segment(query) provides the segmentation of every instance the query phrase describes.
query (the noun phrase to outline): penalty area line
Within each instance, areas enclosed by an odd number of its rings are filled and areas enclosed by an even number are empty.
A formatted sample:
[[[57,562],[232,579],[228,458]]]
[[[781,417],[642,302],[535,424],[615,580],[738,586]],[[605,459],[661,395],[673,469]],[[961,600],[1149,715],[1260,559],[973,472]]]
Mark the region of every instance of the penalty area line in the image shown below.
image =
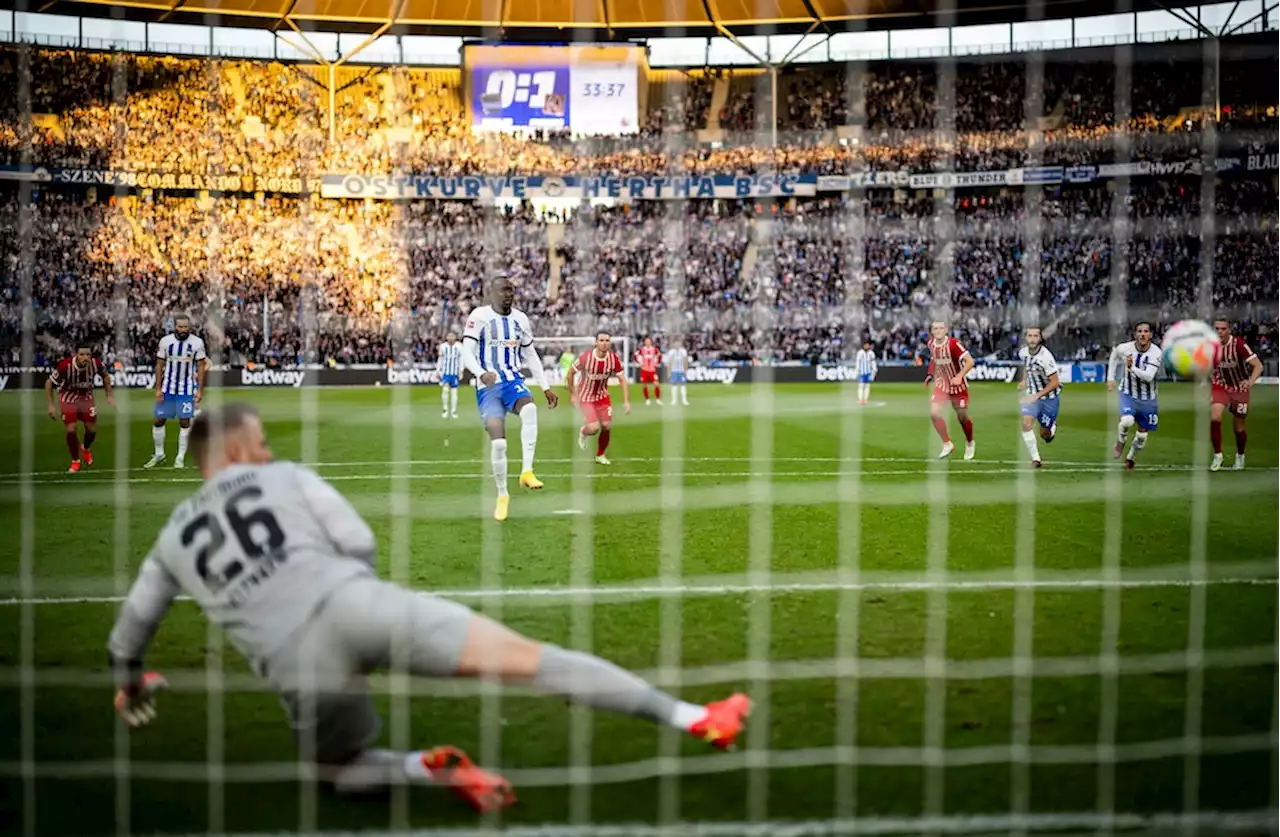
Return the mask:
[[[1208,834],[1265,833],[1275,826],[1275,811],[1199,811],[1183,813],[1066,812],[1058,813],[945,815],[912,817],[883,817],[737,822],[685,822],[662,825],[645,823],[627,824],[573,824],[505,825],[500,832],[505,837],[860,837],[864,835],[912,835],[928,833],[960,835],[1022,832],[1121,832],[1170,833],[1189,829]],[[316,832],[313,837],[488,837],[498,832],[472,827],[445,827],[404,831]],[[244,833],[237,837],[275,837],[275,833]],[[163,835],[159,837],[206,837],[202,834]]]
[[[1280,580],[1273,575],[1197,579],[1163,578],[1141,579],[1000,579],[928,581],[807,582],[770,584],[619,585],[586,587],[544,587],[469,589],[438,589],[426,591],[443,598],[462,601],[481,601],[495,598],[540,600],[564,598],[626,599],[639,598],[703,597],[768,593],[787,594],[838,592],[925,592],[939,590],[951,592],[982,592],[1014,590],[1085,590],[1175,588],[1193,588],[1219,586],[1275,586]],[[67,597],[0,598],[0,607],[85,604],[116,604],[125,601],[123,596],[71,596]],[[191,601],[189,596],[178,596],[176,601]]]

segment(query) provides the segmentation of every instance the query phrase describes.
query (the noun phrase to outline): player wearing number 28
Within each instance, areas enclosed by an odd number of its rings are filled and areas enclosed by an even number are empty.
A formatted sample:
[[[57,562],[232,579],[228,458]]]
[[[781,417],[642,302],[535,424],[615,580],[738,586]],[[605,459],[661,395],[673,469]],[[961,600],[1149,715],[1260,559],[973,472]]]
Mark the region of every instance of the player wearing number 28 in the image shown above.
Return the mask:
[[[1233,334],[1229,321],[1220,318],[1214,321],[1220,344],[1211,379],[1211,401],[1210,430],[1214,453],[1210,468],[1218,472],[1222,463],[1222,420],[1224,411],[1232,414],[1237,448],[1233,470],[1244,469],[1247,438],[1247,415],[1251,388],[1261,376],[1264,366],[1242,337]]]
[[[949,402],[961,424],[966,440],[964,460],[972,460],[975,454],[972,422],[968,416],[969,396],[966,377],[974,367],[974,361],[970,353],[956,338],[949,336],[946,322],[934,321],[931,325],[931,337],[929,344],[930,358],[925,383],[932,386],[930,410],[932,423],[943,444],[938,458],[947,458],[954,450],[943,414],[944,405]]]
[[[498,775],[480,769],[454,747],[405,752],[375,748],[381,725],[365,677],[399,659],[407,674],[432,677],[478,677],[527,686],[597,709],[613,711],[682,729],[723,749],[734,743],[751,705],[744,694],[704,706],[683,702],[600,658],[529,639],[457,603],[381,581],[376,574],[377,549],[373,532],[346,499],[315,473],[295,463],[274,462],[259,416],[250,405],[230,404],[202,413],[192,428],[191,445],[204,482],[194,495],[177,506],[143,562],[110,635],[107,648],[117,683],[116,710],[129,726],[141,726],[156,718],[156,696],[166,686],[161,674],[144,670],[143,658],[168,608],[181,593],[190,597],[277,692],[306,762],[314,767],[318,779],[339,792],[366,792],[398,784],[448,785],[480,811],[502,807],[515,801],[509,784]]]

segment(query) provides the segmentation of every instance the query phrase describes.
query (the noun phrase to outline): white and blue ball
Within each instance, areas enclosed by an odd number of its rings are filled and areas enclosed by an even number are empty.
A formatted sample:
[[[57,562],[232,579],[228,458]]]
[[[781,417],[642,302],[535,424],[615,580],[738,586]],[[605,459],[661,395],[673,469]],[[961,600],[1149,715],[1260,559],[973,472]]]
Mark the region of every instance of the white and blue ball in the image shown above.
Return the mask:
[[[1176,323],[1166,331],[1162,345],[1164,360],[1167,369],[1179,377],[1188,378],[1202,378],[1211,372],[1218,356],[1220,342],[1216,332],[1209,324],[1199,320],[1184,320]]]

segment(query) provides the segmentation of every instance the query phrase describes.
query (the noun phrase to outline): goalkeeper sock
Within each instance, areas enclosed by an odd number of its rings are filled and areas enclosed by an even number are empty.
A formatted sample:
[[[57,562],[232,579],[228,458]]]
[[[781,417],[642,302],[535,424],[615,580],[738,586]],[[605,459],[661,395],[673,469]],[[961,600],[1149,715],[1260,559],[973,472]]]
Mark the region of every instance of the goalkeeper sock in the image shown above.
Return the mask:
[[[177,457],[177,461],[182,461],[186,454],[188,447],[188,441],[190,433],[190,428],[186,427],[179,430],[179,435]]]
[[[522,464],[522,473],[532,472],[538,437],[538,430],[537,409],[533,403],[528,403],[520,410],[519,415],[521,422]]]
[[[605,660],[585,653],[567,650],[551,644],[543,644],[539,667],[532,684],[537,690],[563,696],[590,708],[620,713],[686,730],[706,715],[703,707],[681,701],[632,674]]]
[[[608,446],[610,439],[610,428],[601,426],[597,447],[597,456],[603,456]]]
[[[66,431],[66,444],[72,461],[78,461],[80,458],[80,445],[76,431],[72,429]]]
[[[1210,434],[1215,454],[1222,454],[1222,425],[1221,421],[1211,421],[1210,426]]]
[[[1027,430],[1022,432],[1022,437],[1027,450],[1030,456],[1033,461],[1040,461],[1040,456],[1038,450],[1038,444],[1036,434],[1034,430]]]
[[[497,487],[499,496],[507,496],[507,439],[493,439],[491,443],[491,461],[493,474]]]
[[[164,425],[159,426],[153,426],[152,432],[154,447],[154,453],[156,457],[163,457],[166,437],[166,429]]]

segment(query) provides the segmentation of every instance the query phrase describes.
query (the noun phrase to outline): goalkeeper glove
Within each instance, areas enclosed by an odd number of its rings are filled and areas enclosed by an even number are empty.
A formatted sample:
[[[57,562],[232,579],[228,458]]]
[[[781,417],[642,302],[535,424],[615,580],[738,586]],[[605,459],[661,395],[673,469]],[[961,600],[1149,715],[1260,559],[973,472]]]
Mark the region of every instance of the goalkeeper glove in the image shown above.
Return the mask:
[[[115,710],[129,727],[134,728],[146,725],[156,717],[155,695],[166,689],[168,685],[163,676],[156,672],[145,672],[138,683],[117,691],[114,702]]]

